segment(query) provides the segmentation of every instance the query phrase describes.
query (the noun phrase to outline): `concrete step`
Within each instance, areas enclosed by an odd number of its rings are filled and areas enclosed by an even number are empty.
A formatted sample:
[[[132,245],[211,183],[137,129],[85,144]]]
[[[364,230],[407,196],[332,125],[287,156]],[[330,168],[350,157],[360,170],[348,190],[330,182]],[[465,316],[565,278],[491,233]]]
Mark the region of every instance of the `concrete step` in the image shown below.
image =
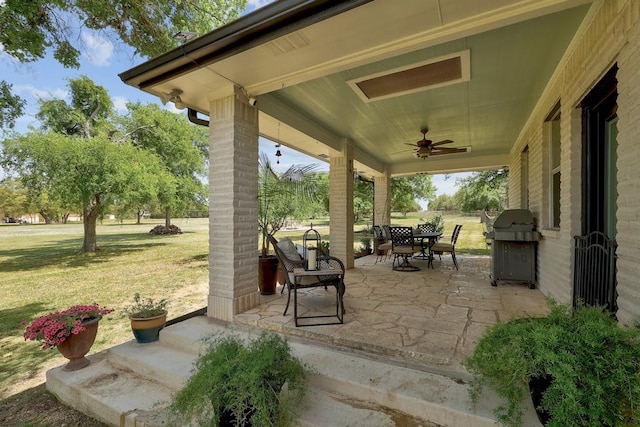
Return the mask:
[[[110,364],[118,370],[134,372],[138,376],[146,380],[153,381],[167,388],[175,391],[181,388],[189,377],[194,363],[197,358],[197,354],[179,349],[174,347],[165,345],[160,341],[144,344],[139,344],[134,340],[114,347],[107,350],[107,357]]]
[[[307,381],[309,389],[302,406],[298,425],[312,427],[319,426],[384,426],[388,425],[457,426],[496,426],[496,421],[490,410],[498,400],[489,391],[481,398],[478,406],[473,407],[468,396],[468,385],[462,380],[403,366],[360,354],[355,354],[296,338],[288,338],[294,353],[308,366]],[[233,333],[241,337],[256,336],[261,331],[233,324],[229,325],[201,316],[167,327],[162,331],[160,341],[143,345],[132,341],[91,356],[91,365],[79,371],[65,373],[60,366],[47,372],[47,388],[66,404],[112,425],[129,427],[160,426],[164,419],[163,409],[175,391],[180,389],[189,376],[194,362],[206,339],[212,335]],[[525,418],[525,425],[539,425],[531,407]],[[414,419],[414,424],[407,424],[406,419]]]

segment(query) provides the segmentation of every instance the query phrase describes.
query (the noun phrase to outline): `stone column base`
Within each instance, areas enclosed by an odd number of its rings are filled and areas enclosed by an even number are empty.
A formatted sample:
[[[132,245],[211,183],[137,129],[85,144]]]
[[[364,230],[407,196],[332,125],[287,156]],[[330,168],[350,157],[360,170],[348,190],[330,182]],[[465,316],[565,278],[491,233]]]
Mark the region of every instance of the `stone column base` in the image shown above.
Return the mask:
[[[210,317],[226,321],[233,321],[234,315],[237,314],[242,313],[260,304],[260,293],[256,288],[256,291],[236,298],[222,297],[224,296],[209,295],[208,300],[208,307],[207,316]]]

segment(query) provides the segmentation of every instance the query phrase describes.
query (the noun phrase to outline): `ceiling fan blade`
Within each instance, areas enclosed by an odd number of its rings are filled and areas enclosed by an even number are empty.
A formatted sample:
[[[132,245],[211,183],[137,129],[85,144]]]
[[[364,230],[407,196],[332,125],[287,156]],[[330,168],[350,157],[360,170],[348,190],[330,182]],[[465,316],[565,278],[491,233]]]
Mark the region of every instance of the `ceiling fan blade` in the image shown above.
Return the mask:
[[[446,144],[452,143],[455,141],[451,140],[444,140],[442,141],[436,142],[431,144],[432,148],[433,147]]]
[[[447,148],[443,147],[441,148],[435,149],[431,151],[431,155],[439,155],[448,154],[461,153],[465,153],[468,151],[467,147],[457,148]]]
[[[412,152],[412,151],[414,152],[418,150],[414,147],[413,149],[407,149],[390,153],[390,155],[395,155],[403,153]],[[414,144],[409,144],[412,145]]]

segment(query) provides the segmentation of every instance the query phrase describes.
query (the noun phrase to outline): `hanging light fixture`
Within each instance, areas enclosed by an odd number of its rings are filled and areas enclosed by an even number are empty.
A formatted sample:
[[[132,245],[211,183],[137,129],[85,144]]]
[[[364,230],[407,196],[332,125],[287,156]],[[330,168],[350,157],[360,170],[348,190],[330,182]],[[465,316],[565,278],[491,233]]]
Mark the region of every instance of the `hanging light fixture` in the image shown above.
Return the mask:
[[[279,142],[280,136],[280,122],[278,122],[277,141],[275,147],[277,150],[275,154],[275,155],[277,159],[277,164],[279,164],[279,159],[282,155],[282,154],[279,148],[281,147],[280,140]]]

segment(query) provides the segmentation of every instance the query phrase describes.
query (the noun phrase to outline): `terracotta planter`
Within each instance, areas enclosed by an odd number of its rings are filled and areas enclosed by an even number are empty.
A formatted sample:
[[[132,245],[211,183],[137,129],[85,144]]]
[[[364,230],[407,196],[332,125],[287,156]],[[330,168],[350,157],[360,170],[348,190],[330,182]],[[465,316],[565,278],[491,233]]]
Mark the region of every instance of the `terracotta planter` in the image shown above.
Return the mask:
[[[98,328],[98,324],[102,317],[100,316],[83,321],[83,325],[87,329],[76,335],[72,335],[63,342],[57,346],[58,351],[66,358],[70,361],[64,366],[63,370],[68,371],[74,371],[85,367],[90,364],[90,360],[85,357],[91,349],[96,337]]]
[[[142,318],[130,317],[131,327],[135,338],[138,343],[148,343],[156,341],[159,339],[159,333],[166,323],[167,311],[162,314],[157,316],[146,318]]]
[[[276,285],[278,266],[279,264],[276,256],[267,256],[265,257],[259,256],[259,289],[261,294],[266,295],[276,294]]]

